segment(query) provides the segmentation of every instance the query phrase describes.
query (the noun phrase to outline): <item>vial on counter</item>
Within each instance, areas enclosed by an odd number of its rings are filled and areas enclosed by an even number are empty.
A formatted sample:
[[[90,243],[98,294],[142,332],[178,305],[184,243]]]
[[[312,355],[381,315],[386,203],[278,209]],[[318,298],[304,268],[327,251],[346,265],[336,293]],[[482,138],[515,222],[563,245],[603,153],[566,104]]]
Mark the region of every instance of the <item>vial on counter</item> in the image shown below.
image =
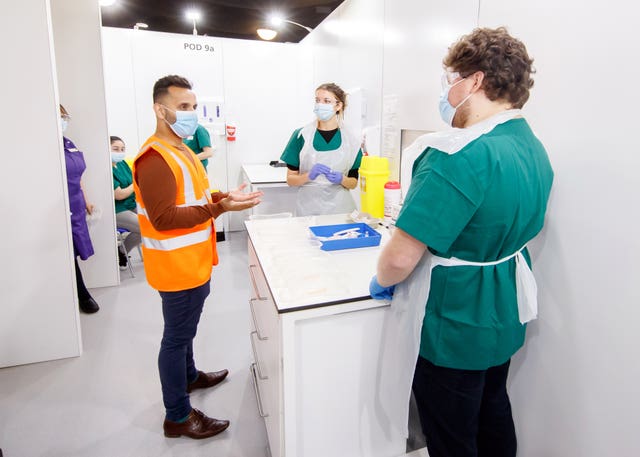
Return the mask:
[[[388,181],[384,186],[384,216],[392,219],[393,213],[393,209],[394,205],[399,205],[401,198],[401,186],[399,182],[395,181]]]

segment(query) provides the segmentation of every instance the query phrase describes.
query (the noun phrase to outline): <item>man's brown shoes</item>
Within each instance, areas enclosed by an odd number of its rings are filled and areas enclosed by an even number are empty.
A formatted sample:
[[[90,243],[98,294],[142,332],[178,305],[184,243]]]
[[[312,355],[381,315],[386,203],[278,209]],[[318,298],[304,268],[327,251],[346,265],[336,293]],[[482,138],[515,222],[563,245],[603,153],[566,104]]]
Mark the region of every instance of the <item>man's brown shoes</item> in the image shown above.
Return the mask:
[[[175,422],[165,419],[163,426],[165,436],[172,438],[186,436],[195,439],[201,439],[211,437],[227,429],[229,425],[229,421],[210,418],[200,411],[194,408],[189,415],[185,422]],[[196,380],[187,386],[187,394],[194,390],[212,387],[223,381],[228,375],[227,369],[216,372],[206,373],[199,371]]]
[[[163,426],[165,436],[172,438],[183,436],[195,439],[202,439],[211,437],[227,429],[229,425],[229,421],[225,420],[220,420],[208,417],[203,412],[193,408],[186,421],[181,423],[170,421],[165,419]]]
[[[226,378],[228,374],[228,370],[225,369],[220,371],[207,373],[201,372],[203,371],[198,371],[198,376],[196,380],[187,386],[187,393],[191,393],[193,390],[212,387],[220,383]]]

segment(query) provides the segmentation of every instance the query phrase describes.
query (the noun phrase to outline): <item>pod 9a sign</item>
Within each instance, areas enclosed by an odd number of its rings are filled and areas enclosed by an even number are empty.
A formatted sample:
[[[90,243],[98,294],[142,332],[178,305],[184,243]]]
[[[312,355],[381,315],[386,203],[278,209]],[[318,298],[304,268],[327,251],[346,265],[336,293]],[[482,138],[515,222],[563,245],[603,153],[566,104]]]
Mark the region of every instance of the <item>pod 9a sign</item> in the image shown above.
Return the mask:
[[[185,51],[200,52],[213,53],[214,51],[214,45],[196,43],[184,42],[183,45],[183,50]]]

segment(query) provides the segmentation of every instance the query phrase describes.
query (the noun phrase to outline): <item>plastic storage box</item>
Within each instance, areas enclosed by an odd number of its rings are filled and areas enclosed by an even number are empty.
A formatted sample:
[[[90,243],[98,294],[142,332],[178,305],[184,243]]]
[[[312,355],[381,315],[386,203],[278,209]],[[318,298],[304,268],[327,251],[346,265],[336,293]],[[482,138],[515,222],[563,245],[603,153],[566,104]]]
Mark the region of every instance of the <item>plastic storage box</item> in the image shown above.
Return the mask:
[[[379,246],[381,239],[381,235],[375,230],[364,223],[352,223],[348,224],[328,225],[308,227],[314,235],[319,238],[322,243],[321,249],[326,251],[348,249],[375,246]],[[345,230],[353,229],[358,228],[358,237],[332,240],[323,240],[319,237],[330,237],[336,233]]]

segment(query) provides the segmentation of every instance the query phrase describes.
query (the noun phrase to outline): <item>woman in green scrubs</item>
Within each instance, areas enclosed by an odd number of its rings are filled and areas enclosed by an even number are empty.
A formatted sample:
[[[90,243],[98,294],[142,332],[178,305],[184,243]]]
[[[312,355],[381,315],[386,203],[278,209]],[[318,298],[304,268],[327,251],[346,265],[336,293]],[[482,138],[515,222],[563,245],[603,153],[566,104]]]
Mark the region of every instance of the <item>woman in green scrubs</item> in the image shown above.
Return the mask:
[[[296,211],[297,216],[328,214],[350,213],[357,207],[349,191],[356,187],[362,154],[360,149],[361,141],[343,125],[344,112],[347,102],[345,93],[337,84],[330,83],[319,86],[316,90],[314,112],[318,119],[295,131],[280,158],[288,167],[287,182],[289,186],[300,187],[297,198]]]
[[[141,243],[141,236],[137,214],[135,195],[133,188],[132,170],[124,159],[126,154],[125,145],[122,139],[116,136],[110,136],[110,151],[112,163],[112,172],[114,191],[116,219],[116,224],[118,228],[126,229],[129,233],[123,242],[127,256],[119,251],[119,265],[121,269],[127,268],[128,256],[129,251]]]

